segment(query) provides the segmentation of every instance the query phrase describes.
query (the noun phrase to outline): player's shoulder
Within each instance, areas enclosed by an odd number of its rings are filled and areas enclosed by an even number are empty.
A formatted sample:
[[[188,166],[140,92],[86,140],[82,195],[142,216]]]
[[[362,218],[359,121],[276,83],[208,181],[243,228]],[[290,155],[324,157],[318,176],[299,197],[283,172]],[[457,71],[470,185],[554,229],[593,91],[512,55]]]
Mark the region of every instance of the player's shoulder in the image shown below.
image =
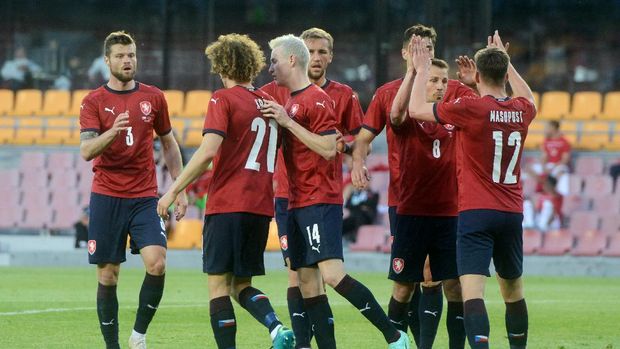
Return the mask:
[[[88,102],[93,102],[98,100],[104,96],[105,94],[109,93],[105,87],[105,85],[103,85],[99,87],[90,91],[85,97],[84,95],[83,101]]]
[[[391,93],[398,91],[404,79],[400,78],[399,79],[393,80],[384,84],[381,86],[376,90],[376,94]]]
[[[327,80],[326,85],[323,86],[323,89],[327,91],[333,90],[340,93],[352,93],[353,89],[348,85],[337,81],[331,80]]]
[[[163,96],[163,91],[161,90],[157,87],[153,85],[149,85],[144,83],[138,82],[135,83],[138,84],[138,90],[142,93],[155,95],[159,96]]]
[[[469,88],[469,87],[460,81],[455,79],[449,79],[448,82],[448,88]]]

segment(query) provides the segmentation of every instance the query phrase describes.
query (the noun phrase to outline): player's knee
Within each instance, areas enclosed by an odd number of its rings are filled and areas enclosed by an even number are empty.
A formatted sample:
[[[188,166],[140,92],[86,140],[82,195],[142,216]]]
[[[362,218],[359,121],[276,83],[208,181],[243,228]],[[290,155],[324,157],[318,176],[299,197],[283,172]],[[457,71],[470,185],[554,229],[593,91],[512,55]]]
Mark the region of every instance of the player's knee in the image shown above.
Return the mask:
[[[454,280],[447,280],[443,282],[443,287],[445,296],[448,301],[462,301],[462,296],[460,283],[456,279]]]
[[[393,293],[392,295],[394,299],[401,303],[405,303],[409,302],[413,294],[416,283],[402,283],[394,282]]]
[[[340,276],[335,274],[331,274],[327,273],[329,274],[323,275],[323,279],[325,283],[326,284],[333,288],[335,288],[339,283],[342,279],[343,277]]]
[[[148,273],[152,275],[156,275],[157,276],[165,274],[166,267],[165,258],[161,258],[149,264],[146,268]]]
[[[118,280],[119,271],[116,269],[104,269],[99,271],[98,276],[98,281],[103,285],[108,286],[112,286],[117,284]]]

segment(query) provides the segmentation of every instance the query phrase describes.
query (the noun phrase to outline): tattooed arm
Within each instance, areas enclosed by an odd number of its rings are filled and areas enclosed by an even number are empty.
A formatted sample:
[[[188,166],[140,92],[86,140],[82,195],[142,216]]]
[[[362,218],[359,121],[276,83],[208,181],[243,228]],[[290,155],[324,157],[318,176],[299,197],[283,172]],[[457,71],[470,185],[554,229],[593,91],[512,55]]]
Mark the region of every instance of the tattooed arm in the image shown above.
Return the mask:
[[[100,135],[96,132],[90,131],[82,132],[80,136],[80,155],[87,161],[89,161],[103,153],[107,147],[111,144],[119,133],[124,130],[127,130],[129,126],[129,116],[127,112],[125,112],[118,115],[112,127],[107,131]]]

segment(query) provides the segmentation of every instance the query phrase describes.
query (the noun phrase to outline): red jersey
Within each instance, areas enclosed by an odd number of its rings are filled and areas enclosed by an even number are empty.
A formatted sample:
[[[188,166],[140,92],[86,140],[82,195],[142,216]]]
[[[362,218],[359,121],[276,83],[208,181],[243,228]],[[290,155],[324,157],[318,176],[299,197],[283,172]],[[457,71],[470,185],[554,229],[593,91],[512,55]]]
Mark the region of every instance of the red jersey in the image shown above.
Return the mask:
[[[221,135],[224,139],[217,154],[214,159],[213,174],[209,188],[205,214],[210,214],[239,212],[245,212],[268,216],[273,216],[273,177],[278,139],[278,125],[276,121],[262,116],[259,110],[263,100],[272,100],[271,96],[262,91],[238,86],[219,90],[212,95],[205,120],[203,134],[210,133]]]
[[[393,101],[403,80],[403,78],[386,83],[377,89],[367,110],[363,120],[363,127],[376,135],[380,134],[385,126],[386,130],[386,135],[388,151],[388,162],[390,177],[388,192],[388,206],[398,206],[398,189],[397,185],[399,176],[399,159],[398,146],[393,134],[390,119],[390,113]]]
[[[363,113],[360,103],[353,91],[348,85],[333,81],[328,79],[321,88],[331,97],[335,104],[335,110],[338,130],[344,135],[354,135],[358,133],[361,126],[361,122]],[[282,198],[288,198],[288,186],[286,170],[283,157],[280,150],[278,154],[276,165],[276,172],[273,178],[276,182],[275,197]],[[288,89],[284,87],[279,86],[274,82],[272,82],[260,88],[275,97],[277,102],[284,105],[289,96]],[[342,175],[342,154],[338,153],[336,156],[336,171]]]
[[[442,125],[435,122],[419,121],[407,117],[402,125],[391,127],[398,145],[400,157],[400,180],[397,186],[399,194],[399,200],[397,210],[398,214],[422,216],[454,216],[458,215],[457,198],[456,155],[456,141],[455,126],[447,124]],[[449,80],[446,92],[442,101],[447,101],[466,96],[475,96],[475,92],[456,80]]]
[[[341,174],[337,174],[336,160],[326,160],[304,144],[291,133],[286,131],[283,138],[283,152],[284,160],[288,174],[289,192],[289,209],[304,207],[316,204],[343,204]],[[293,92],[285,107],[288,114],[299,124],[310,132],[321,135],[336,134],[336,118],[331,98],[318,86],[311,84],[306,88]]]
[[[547,163],[556,164],[560,162],[565,153],[569,153],[571,150],[571,146],[569,142],[562,136],[556,138],[545,138],[542,145],[544,151],[547,156]]]
[[[482,97],[463,97],[450,102],[439,102],[434,104],[433,108],[436,120],[443,124],[452,124],[458,128],[457,145],[457,167],[459,212],[474,209],[491,209],[508,212],[522,213],[523,207],[522,186],[520,180],[520,164],[522,152],[522,145],[525,141],[529,124],[534,119],[536,112],[534,105],[523,97],[497,99],[489,95]]]
[[[157,183],[153,153],[153,131],[162,136],[172,131],[169,118],[167,104],[163,94],[158,88],[137,82],[134,89],[125,91],[118,91],[110,89],[106,84],[92,91],[83,99],[80,110],[80,122],[81,132],[93,131],[102,134],[112,127],[117,116],[127,110],[129,117],[129,129],[120,133],[105,151],[94,159],[93,164],[94,177],[92,187],[92,192],[105,195],[124,198],[157,197]]]

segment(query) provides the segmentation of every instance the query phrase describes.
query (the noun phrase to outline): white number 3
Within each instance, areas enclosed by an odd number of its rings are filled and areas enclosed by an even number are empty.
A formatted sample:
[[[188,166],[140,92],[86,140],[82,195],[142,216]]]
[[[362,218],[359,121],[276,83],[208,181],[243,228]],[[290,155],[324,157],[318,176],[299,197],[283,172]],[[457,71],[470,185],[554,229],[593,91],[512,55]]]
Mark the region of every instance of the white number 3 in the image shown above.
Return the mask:
[[[128,127],[127,132],[126,139],[126,143],[128,146],[132,146],[134,143],[134,139],[133,135],[131,131],[132,131],[132,127]]]

